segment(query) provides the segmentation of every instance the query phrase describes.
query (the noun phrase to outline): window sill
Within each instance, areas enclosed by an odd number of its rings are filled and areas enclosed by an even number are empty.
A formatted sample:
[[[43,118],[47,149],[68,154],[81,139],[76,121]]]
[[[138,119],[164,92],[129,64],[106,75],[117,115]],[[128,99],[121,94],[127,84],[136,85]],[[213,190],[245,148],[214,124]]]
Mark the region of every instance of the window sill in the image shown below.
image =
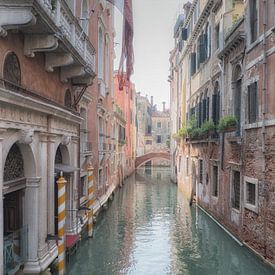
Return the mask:
[[[241,213],[240,210],[241,209],[234,208],[232,205],[231,208],[232,212],[236,212],[234,213],[239,214]]]
[[[248,204],[250,203],[245,203],[244,206],[245,208],[251,211],[256,213],[257,215],[258,213],[258,207],[256,205]]]

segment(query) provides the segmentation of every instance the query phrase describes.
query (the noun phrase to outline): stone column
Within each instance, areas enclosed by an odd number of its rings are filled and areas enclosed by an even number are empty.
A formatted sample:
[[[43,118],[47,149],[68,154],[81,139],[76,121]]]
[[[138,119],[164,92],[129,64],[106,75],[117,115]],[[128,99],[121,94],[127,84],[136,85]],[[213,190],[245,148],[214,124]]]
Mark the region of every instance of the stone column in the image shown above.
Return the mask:
[[[3,153],[3,139],[2,135],[5,130],[0,129],[0,274],[4,274],[3,257],[3,244],[4,246],[3,240],[4,230],[3,208],[3,169],[4,165],[2,157]]]
[[[25,217],[24,225],[27,226],[27,231],[28,241],[27,239],[28,247],[28,255],[26,263],[24,265],[24,273],[28,274],[29,273],[40,273],[40,266],[38,260],[38,244],[39,218],[39,208],[40,203],[39,198],[39,187],[41,178],[26,178],[25,200],[24,204],[25,203],[24,207]]]
[[[72,176],[72,180],[71,184],[72,184],[71,188],[72,194],[72,209],[77,209],[78,207],[78,183],[80,179],[80,176],[79,171],[74,171],[73,175]],[[71,160],[71,165],[75,167],[79,167],[80,158],[79,149],[79,138],[77,137],[72,137],[71,139],[72,141],[71,146],[72,150],[71,152],[73,157]],[[78,231],[79,229],[77,215],[77,211],[72,211],[71,213],[72,217],[72,221],[73,229],[74,230]]]
[[[47,187],[48,193],[47,191],[48,213],[48,221],[47,219],[48,229],[47,227],[48,234],[54,235],[55,233],[55,225],[54,221],[55,217],[54,210],[54,200],[55,176],[54,178],[55,170],[54,164],[55,158],[55,147],[56,135],[50,135],[48,136],[47,157],[47,179],[48,179],[47,183]]]
[[[39,173],[41,176],[41,183],[39,189],[39,223],[38,228],[39,226],[39,230],[38,239],[39,237],[38,246],[38,256],[40,259],[43,258],[48,251],[48,247],[46,241],[45,241],[47,237],[47,231],[48,217],[47,212],[48,202],[47,197],[48,193],[47,164],[47,151],[48,135],[45,133],[41,133],[39,137],[40,139],[40,146],[39,157],[40,155],[39,164]]]

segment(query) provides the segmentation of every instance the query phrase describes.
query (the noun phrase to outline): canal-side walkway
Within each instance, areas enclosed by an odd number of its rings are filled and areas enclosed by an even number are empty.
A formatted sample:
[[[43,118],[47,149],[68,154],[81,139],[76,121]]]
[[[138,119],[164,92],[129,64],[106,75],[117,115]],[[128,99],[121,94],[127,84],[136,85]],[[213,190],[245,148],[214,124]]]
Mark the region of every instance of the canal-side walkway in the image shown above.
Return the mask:
[[[117,191],[113,201],[109,203],[109,208],[98,216],[93,239],[83,239],[80,248],[67,267],[67,274],[75,275],[126,274],[151,275],[169,274],[206,275],[218,274],[223,275],[271,275],[275,272],[266,265],[247,249],[242,247],[227,234],[211,219],[201,210],[190,206],[178,190],[176,185],[170,182],[169,170],[156,168],[151,170],[140,169],[136,174],[126,180],[125,186]]]

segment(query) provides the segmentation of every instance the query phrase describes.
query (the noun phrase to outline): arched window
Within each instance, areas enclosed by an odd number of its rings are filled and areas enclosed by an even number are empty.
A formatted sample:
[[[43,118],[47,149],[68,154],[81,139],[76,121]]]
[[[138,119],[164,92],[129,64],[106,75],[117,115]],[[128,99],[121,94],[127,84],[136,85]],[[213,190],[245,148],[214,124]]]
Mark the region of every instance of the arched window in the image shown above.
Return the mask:
[[[98,77],[101,79],[103,79],[104,67],[104,37],[103,32],[101,27],[99,27],[98,40]]]
[[[62,156],[62,154],[60,146],[58,146],[55,157],[55,164],[59,164],[63,163]]]
[[[65,93],[64,104],[66,107],[71,108],[72,106],[72,102],[71,93],[68,89]]]
[[[7,55],[4,62],[3,73],[4,79],[8,81],[5,85],[6,88],[17,92],[18,88],[17,86],[20,86],[21,82],[21,75],[20,64],[18,58],[14,52],[11,52],[7,54]]]
[[[214,92],[212,96],[212,119],[215,125],[217,125],[219,123],[220,115],[220,90],[219,83],[217,80],[214,86]]]
[[[242,99],[242,77],[241,66],[239,65],[238,64],[233,72],[232,86],[233,90],[232,96],[233,94],[234,113],[235,116],[238,121],[237,129],[236,133],[239,134],[240,132],[241,111]]]
[[[82,0],[81,15],[81,24],[83,29],[86,34],[88,34],[89,20],[89,12],[87,0]]]
[[[22,154],[17,144],[14,144],[11,148],[8,154],[5,162],[4,171],[4,182],[15,180],[24,177],[24,163]]]

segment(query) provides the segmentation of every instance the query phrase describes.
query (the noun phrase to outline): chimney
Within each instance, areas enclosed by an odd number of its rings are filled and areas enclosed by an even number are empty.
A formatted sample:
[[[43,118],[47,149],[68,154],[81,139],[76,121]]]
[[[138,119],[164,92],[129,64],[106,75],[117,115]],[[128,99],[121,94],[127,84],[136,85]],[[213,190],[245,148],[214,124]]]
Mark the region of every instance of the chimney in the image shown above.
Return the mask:
[[[163,112],[165,112],[166,108],[165,110],[165,106],[166,102],[162,102],[163,106]]]
[[[151,107],[153,107],[153,96],[151,96]]]

